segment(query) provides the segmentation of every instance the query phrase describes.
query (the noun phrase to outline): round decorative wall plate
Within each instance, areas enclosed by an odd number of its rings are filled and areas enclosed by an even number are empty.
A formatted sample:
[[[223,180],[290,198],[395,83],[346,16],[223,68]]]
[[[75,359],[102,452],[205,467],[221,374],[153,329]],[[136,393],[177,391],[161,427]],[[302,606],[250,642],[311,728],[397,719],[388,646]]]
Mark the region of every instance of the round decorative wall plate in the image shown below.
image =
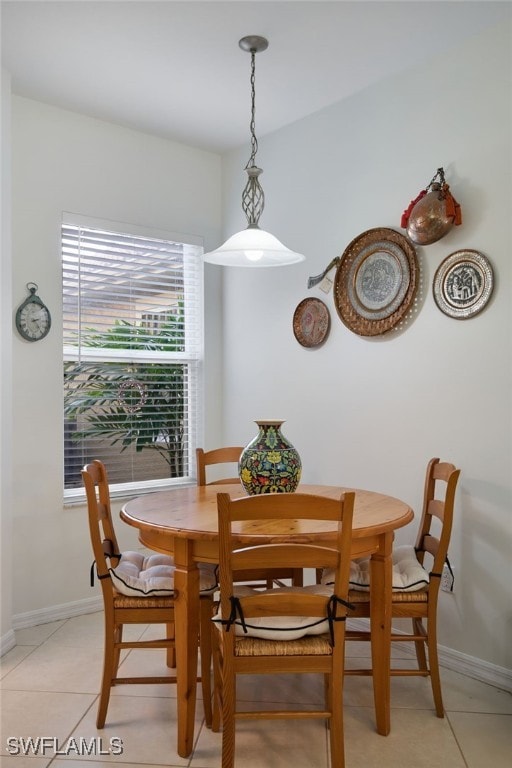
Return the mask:
[[[300,344],[305,347],[316,347],[322,344],[325,340],[328,334],[330,327],[330,314],[328,308],[324,302],[317,298],[306,298],[299,303],[295,310],[293,318],[293,330],[295,337]]]
[[[388,228],[374,228],[366,231],[354,239],[345,250],[337,270],[334,283],[334,297],[336,309],[341,320],[352,331],[363,336],[372,336],[382,334],[388,331],[400,322],[409,309],[416,293],[419,270],[415,249],[411,243],[404,235]]]
[[[493,271],[489,260],[482,254],[475,250],[468,249],[455,252],[446,257],[439,266],[435,274],[433,284],[433,295],[439,309],[447,315],[457,319],[466,319],[477,314],[485,307],[491,296],[493,289]]]

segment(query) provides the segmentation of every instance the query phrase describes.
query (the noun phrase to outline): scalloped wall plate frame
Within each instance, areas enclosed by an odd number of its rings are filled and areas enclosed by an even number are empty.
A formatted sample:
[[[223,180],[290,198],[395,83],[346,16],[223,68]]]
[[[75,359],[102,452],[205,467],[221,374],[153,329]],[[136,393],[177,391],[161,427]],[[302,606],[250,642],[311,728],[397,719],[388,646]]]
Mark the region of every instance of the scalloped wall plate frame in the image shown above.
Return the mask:
[[[391,228],[373,228],[362,233],[352,240],[345,250],[336,272],[333,289],[336,309],[341,320],[349,329],[361,336],[375,336],[388,332],[402,320],[412,305],[418,287],[419,267],[415,248],[408,238]]]

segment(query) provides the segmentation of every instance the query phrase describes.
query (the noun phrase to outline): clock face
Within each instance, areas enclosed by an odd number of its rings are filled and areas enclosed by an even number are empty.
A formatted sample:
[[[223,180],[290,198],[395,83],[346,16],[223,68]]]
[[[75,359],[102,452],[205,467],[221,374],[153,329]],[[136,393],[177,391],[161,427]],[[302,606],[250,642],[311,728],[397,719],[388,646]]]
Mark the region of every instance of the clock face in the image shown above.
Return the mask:
[[[51,322],[49,310],[44,305],[34,301],[29,301],[20,307],[17,314],[16,323],[20,333],[27,341],[36,341],[45,337],[49,331]]]

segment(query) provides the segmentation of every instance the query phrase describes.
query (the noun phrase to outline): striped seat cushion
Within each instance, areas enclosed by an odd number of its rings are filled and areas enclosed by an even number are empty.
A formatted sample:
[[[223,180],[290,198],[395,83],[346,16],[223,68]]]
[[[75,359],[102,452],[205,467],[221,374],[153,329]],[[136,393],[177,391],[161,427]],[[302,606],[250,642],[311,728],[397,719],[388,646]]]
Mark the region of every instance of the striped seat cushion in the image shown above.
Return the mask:
[[[111,579],[116,590],[121,594],[134,597],[155,596],[174,596],[174,578],[175,568],[173,559],[169,556],[161,554],[146,555],[140,552],[132,551],[122,552],[118,565],[110,570]],[[217,584],[216,565],[199,564],[201,592],[209,593],[215,591]]]
[[[393,576],[392,589],[396,592],[410,592],[424,589],[429,583],[429,574],[418,561],[414,547],[410,545],[405,545],[394,548],[393,553]],[[354,590],[369,591],[370,575],[370,558],[365,558],[352,561],[349,580],[350,588]],[[333,584],[334,580],[333,572],[326,568],[322,575],[322,584]]]
[[[234,622],[236,635],[245,638],[252,637],[272,641],[292,641],[297,640],[307,635],[322,635],[330,631],[327,618],[300,616],[266,616],[247,619],[245,623],[247,632],[245,632],[240,617],[236,618]],[[277,593],[303,592],[322,595],[329,597],[333,594],[332,586],[315,584],[302,587],[295,586],[274,588],[269,590],[256,590],[250,587],[242,585],[234,585],[235,596],[240,597],[255,593],[264,594],[268,592]],[[213,619],[218,628],[222,629],[221,615],[219,611]],[[264,655],[261,649],[259,654]],[[252,652],[247,655],[254,655]]]

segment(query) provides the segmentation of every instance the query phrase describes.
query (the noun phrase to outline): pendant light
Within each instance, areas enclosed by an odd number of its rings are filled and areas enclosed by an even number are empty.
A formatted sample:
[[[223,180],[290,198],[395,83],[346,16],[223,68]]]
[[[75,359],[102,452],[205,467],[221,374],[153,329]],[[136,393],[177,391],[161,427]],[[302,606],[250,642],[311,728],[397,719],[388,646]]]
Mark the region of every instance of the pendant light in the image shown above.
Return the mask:
[[[276,237],[259,227],[259,222],[264,206],[264,193],[258,178],[262,171],[255,163],[258,144],[255,132],[255,54],[268,48],[268,40],[259,36],[246,36],[239,41],[240,48],[251,54],[251,120],[250,124],[251,140],[251,154],[245,169],[248,175],[248,179],[242,195],[242,207],[248,222],[247,228],[233,235],[219,248],[204,255],[204,262],[225,266],[266,267],[287,265],[303,261],[305,257],[286,248]]]

